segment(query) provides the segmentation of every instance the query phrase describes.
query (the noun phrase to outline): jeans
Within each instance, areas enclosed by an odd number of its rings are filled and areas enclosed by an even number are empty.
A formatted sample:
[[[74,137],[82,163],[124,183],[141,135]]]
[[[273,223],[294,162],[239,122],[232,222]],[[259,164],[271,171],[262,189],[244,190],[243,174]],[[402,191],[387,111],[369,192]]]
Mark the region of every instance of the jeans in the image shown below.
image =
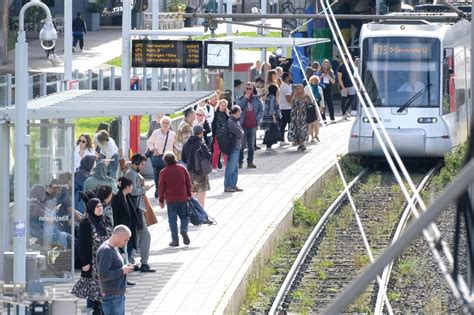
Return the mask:
[[[236,149],[229,155],[227,165],[225,172],[224,188],[234,188],[237,186],[238,176],[238,163],[239,155],[241,151],[238,149]]]
[[[111,295],[113,296],[108,296],[102,297],[102,310],[104,314],[105,315],[124,315],[125,313],[125,296],[123,295]]]
[[[179,239],[178,234],[177,221],[178,215],[180,219],[180,232],[188,232],[188,223],[187,204],[186,202],[180,203],[182,202],[172,202],[167,204],[167,208],[169,225],[171,231],[172,241],[178,241]]]
[[[242,164],[244,159],[244,150],[246,146],[247,148],[247,163],[253,163],[254,153],[255,149],[256,133],[257,128],[244,128],[244,132],[242,148],[240,151],[239,163]]]
[[[334,115],[333,99],[332,92],[332,86],[331,84],[327,84],[324,88],[323,91],[324,99],[326,107],[326,108],[329,112],[330,118],[331,120],[335,120]],[[326,120],[326,109],[324,113],[322,116],[323,120]]]
[[[220,158],[221,151],[216,137],[214,140],[213,145],[212,165],[212,167],[213,169],[217,169],[219,160]],[[224,165],[227,165],[227,155],[223,154],[224,156]]]
[[[155,187],[155,195],[154,193],[155,198],[158,198],[158,193],[159,175],[160,173],[163,168],[153,168],[154,181]]]
[[[138,246],[140,250],[140,261],[142,265],[144,264],[148,264],[149,253],[151,241],[151,236],[146,224],[146,219],[145,221],[143,210],[138,210],[141,212],[143,223],[144,221],[144,226],[142,229],[138,229],[137,231],[138,241]],[[130,261],[134,262],[134,256],[132,252],[132,256],[130,260]]]
[[[281,110],[282,117],[281,121],[281,125],[280,129],[282,136],[281,138],[284,140],[284,137],[286,126],[290,124],[291,122],[291,110]]]
[[[119,161],[120,159],[118,154],[116,154],[112,156],[113,161],[110,161],[108,165],[107,166],[107,175],[112,178],[115,179],[116,179],[117,175],[117,170],[119,165]]]
[[[80,35],[73,35],[73,47],[75,48],[77,44],[77,42],[79,42],[79,46],[82,51],[84,44],[84,35],[82,34]]]

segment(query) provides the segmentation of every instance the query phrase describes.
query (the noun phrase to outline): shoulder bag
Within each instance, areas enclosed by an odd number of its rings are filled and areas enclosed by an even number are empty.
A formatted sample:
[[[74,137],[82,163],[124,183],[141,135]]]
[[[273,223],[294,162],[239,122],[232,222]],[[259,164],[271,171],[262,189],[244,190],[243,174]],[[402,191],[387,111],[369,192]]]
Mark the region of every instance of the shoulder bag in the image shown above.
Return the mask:
[[[151,159],[152,165],[153,168],[157,168],[161,169],[165,167],[166,165],[163,159],[163,157],[166,147],[168,139],[169,133],[169,129],[166,136],[166,138],[165,143],[161,154],[157,156],[156,155],[152,155]]]

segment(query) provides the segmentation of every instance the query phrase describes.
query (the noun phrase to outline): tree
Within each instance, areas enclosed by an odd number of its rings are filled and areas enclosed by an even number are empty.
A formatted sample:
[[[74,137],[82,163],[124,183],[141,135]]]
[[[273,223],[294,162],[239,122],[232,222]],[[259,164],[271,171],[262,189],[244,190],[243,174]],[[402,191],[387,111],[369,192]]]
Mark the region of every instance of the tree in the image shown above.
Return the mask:
[[[5,63],[8,59],[8,32],[9,8],[12,2],[12,0],[8,0],[6,1],[0,1],[0,63]]]

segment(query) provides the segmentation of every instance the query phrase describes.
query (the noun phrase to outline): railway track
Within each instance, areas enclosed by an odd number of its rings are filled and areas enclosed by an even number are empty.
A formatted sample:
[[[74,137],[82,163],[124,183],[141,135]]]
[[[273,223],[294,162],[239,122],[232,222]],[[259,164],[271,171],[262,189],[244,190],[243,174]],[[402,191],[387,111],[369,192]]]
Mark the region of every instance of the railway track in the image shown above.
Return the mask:
[[[362,238],[351,207],[346,201],[346,195],[342,192],[325,213],[309,237],[298,255],[273,302],[269,314],[283,312],[297,313],[306,312],[322,313],[339,294],[343,288],[355,278],[369,262]],[[362,223],[374,256],[377,257],[390,243],[394,235],[398,235],[408,220],[403,197],[395,178],[391,172],[379,171],[371,171],[364,169],[349,185]],[[352,312],[374,312],[378,286],[372,285],[346,310]],[[414,171],[413,180],[421,190],[435,172],[436,166],[428,169]],[[388,272],[382,280],[382,288],[386,287],[390,277]]]

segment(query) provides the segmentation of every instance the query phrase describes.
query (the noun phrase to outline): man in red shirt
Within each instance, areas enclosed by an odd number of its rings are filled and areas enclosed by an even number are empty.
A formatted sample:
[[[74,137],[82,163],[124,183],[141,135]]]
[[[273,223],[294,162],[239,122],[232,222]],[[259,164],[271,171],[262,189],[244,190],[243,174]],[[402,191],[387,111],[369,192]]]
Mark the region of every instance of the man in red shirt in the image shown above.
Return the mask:
[[[179,240],[177,222],[178,215],[180,219],[180,232],[183,239],[183,243],[186,245],[190,245],[190,240],[187,233],[188,229],[187,200],[192,197],[191,186],[191,182],[189,174],[185,167],[177,163],[175,154],[171,152],[164,153],[163,159],[166,165],[166,167],[160,172],[159,183],[159,205],[163,210],[165,201],[166,200],[169,225],[171,232],[172,240],[169,244],[170,246],[175,247],[179,246]]]

